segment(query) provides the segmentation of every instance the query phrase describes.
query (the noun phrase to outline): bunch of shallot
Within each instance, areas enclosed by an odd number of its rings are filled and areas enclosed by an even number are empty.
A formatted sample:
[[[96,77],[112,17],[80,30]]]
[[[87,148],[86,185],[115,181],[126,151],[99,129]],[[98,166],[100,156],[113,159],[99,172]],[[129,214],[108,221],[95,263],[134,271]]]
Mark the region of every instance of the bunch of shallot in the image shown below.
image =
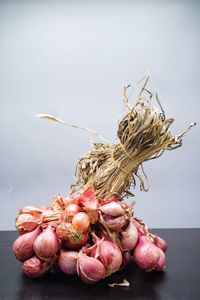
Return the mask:
[[[132,256],[135,262],[138,266],[146,271],[156,270],[161,272],[165,267],[165,252],[167,248],[166,242],[158,236],[152,234],[144,223],[140,220],[133,217],[133,207],[130,205],[113,197],[106,200],[97,199],[92,188],[91,186],[77,196],[68,199],[61,196],[54,197],[51,205],[38,207],[28,206],[20,210],[16,220],[16,226],[20,235],[15,241],[13,245],[13,251],[17,259],[22,262],[22,266],[25,274],[30,277],[40,277],[49,271],[53,265],[57,264],[61,271],[69,275],[78,275],[86,284],[92,284],[126,267]]]

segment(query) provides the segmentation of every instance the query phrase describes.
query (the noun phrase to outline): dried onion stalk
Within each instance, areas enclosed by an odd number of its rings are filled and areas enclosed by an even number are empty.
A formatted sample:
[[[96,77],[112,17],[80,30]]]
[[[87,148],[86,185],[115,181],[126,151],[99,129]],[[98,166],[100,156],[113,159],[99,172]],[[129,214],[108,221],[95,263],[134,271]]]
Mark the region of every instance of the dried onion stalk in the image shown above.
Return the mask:
[[[163,154],[164,150],[172,150],[182,146],[182,138],[187,131],[196,124],[192,122],[186,131],[178,135],[172,135],[170,129],[171,124],[173,123],[174,119],[166,117],[157,95],[155,94],[156,99],[159,105],[159,109],[153,106],[152,102],[153,94],[149,92],[146,87],[149,78],[148,74],[135,104],[132,108],[128,101],[127,90],[128,86],[124,87],[124,102],[128,110],[127,114],[123,118],[120,122],[118,128],[117,135],[119,142],[115,144],[103,143],[93,143],[93,150],[83,155],[78,162],[76,170],[77,183],[72,188],[72,192],[78,188],[84,189],[88,186],[93,186],[96,196],[101,199],[106,199],[114,195],[121,199],[131,194],[130,190],[132,185],[135,189],[136,182],[135,177],[139,178],[141,190],[149,190],[145,186],[144,182],[147,177],[143,169],[142,163],[151,159],[155,159]],[[140,166],[142,172],[139,174]]]

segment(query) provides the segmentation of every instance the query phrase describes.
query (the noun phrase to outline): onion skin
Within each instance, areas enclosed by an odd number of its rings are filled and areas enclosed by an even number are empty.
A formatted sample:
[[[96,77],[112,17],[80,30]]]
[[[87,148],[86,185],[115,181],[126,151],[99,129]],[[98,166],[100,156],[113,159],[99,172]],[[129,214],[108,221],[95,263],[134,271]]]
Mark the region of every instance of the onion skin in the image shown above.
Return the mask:
[[[58,251],[60,247],[59,242],[56,235],[51,226],[50,224],[36,239],[34,243],[34,251],[37,256],[38,257],[42,259],[47,260],[51,259],[55,256]]]
[[[25,215],[24,213],[19,215],[18,215],[16,219],[16,227],[20,234],[22,234],[33,231],[35,229],[42,223],[43,219],[41,216],[34,216],[30,214],[26,213]]]
[[[75,230],[83,233],[87,231],[90,225],[90,221],[88,215],[84,212],[80,212],[76,214],[73,217],[72,221],[72,225]]]
[[[77,271],[78,275],[84,283],[89,284],[94,284],[106,276],[106,270],[103,264],[97,259],[86,255],[81,252],[80,252],[78,256],[77,265]]]
[[[139,237],[139,242],[134,251],[134,260],[137,265],[141,268],[147,271],[149,271],[153,270],[156,266],[160,257],[160,249],[156,246],[144,235],[143,235]]]
[[[77,204],[72,203],[68,205],[64,211],[62,215],[62,217],[61,221],[64,221],[71,222],[74,215],[80,212],[81,209],[80,208]]]
[[[41,228],[39,227],[38,226],[35,230],[24,234],[18,237],[15,241],[13,245],[13,251],[15,255],[18,260],[23,262],[28,259],[32,257],[34,255],[34,251],[33,248],[34,242],[37,237],[41,232]]]
[[[58,264],[61,270],[65,273],[69,275],[77,274],[76,273],[76,267],[77,263],[78,253],[77,251],[67,250],[61,250],[61,252],[58,259]]]
[[[108,203],[107,203],[99,207],[99,210],[103,213],[107,215],[115,217],[120,216],[124,214],[124,210],[122,206],[119,202],[113,201]]]
[[[33,257],[27,260],[23,263],[23,270],[25,274],[29,277],[35,278],[42,277],[51,267],[51,263],[49,262],[45,262],[41,260],[35,256],[33,256]]]
[[[89,236],[88,232],[80,233],[76,232],[78,233],[71,232],[71,234],[66,238],[68,239],[65,239],[63,243],[64,243],[65,246],[70,249],[78,249],[86,245],[89,238]]]
[[[105,216],[104,214],[104,219],[109,229],[115,231],[119,231],[125,226],[126,222],[127,221],[125,216],[123,215],[124,216],[115,217],[111,217],[107,215]]]
[[[125,249],[130,250],[134,249],[137,244],[138,240],[138,231],[136,227],[132,221],[131,219],[125,231],[122,231],[121,234],[122,237],[121,240],[122,247],[125,251]]]

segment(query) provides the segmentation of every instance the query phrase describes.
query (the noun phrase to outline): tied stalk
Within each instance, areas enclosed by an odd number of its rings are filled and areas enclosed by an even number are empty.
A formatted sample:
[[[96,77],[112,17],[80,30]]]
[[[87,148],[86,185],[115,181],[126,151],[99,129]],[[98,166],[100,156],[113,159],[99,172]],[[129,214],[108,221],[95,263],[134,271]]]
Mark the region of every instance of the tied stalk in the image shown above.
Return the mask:
[[[152,103],[153,94],[145,88],[149,79],[149,74],[145,80],[144,84],[133,107],[131,107],[128,101],[127,90],[129,86],[124,87],[124,103],[128,111],[119,123],[117,134],[119,142],[115,144],[107,143],[93,143],[93,149],[89,152],[83,155],[78,161],[76,169],[76,176],[77,180],[76,184],[71,187],[71,194],[80,189],[85,189],[89,186],[93,186],[96,196],[100,199],[106,199],[112,196],[116,196],[119,200],[132,194],[130,190],[132,186],[134,189],[136,185],[136,176],[139,180],[141,190],[147,191],[149,189],[145,185],[145,180],[148,184],[148,179],[143,169],[143,162],[160,157],[165,150],[172,150],[182,146],[182,138],[189,129],[196,124],[192,122],[189,127],[182,133],[174,136],[171,134],[170,127],[175,119],[167,118],[156,93],[155,95],[159,108],[154,107]]]

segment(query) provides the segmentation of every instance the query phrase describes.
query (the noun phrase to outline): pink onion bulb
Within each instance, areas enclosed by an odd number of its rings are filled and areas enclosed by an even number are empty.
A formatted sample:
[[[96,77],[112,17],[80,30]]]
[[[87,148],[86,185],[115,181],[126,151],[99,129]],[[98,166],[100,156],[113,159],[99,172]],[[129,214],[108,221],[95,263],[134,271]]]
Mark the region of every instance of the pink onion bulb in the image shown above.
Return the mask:
[[[80,252],[78,256],[77,263],[77,272],[82,281],[88,284],[93,284],[100,280],[106,276],[106,270],[104,266],[98,259],[91,257],[87,256],[87,255]]]
[[[43,276],[51,267],[51,263],[49,262],[45,262],[41,260],[35,256],[33,256],[33,257],[29,259],[24,262],[22,267],[23,267],[24,272],[28,277],[32,277],[34,278]]]
[[[47,260],[52,258],[55,256],[59,249],[59,242],[56,235],[51,226],[50,224],[36,239],[34,243],[34,251],[37,256],[42,259]]]
[[[160,257],[160,249],[151,242],[145,235],[141,235],[139,238],[139,242],[134,251],[134,259],[136,264],[141,268],[147,271],[153,270],[156,266],[157,263]]]
[[[166,261],[165,253],[160,249],[159,248],[160,252],[160,256],[158,261],[155,267],[155,270],[158,271],[164,271],[165,267]]]
[[[126,222],[127,221],[125,216],[113,217],[106,215],[103,216],[103,217],[106,223],[106,224],[110,230],[117,231],[119,231],[125,226]]]
[[[99,209],[101,212],[107,215],[112,216],[114,217],[123,215],[124,211],[124,209],[121,204],[120,202],[113,201],[111,202],[110,202],[100,206]]]
[[[116,244],[110,241],[104,241],[103,239],[102,243],[100,240],[99,245],[99,250],[97,246],[97,248],[99,253],[99,257],[101,261],[105,267],[107,271],[107,275],[109,275],[117,271],[120,267],[122,263],[122,254],[120,250]]]
[[[33,245],[35,240],[40,233],[41,232],[41,228],[39,227],[38,226],[35,230],[24,234],[18,237],[15,241],[13,245],[13,251],[17,259],[23,262],[28,259],[32,257],[34,254]]]
[[[71,275],[76,273],[76,267],[78,255],[78,253],[77,251],[67,250],[61,250],[58,260],[58,264],[61,270],[65,273]]]
[[[121,241],[122,247],[123,249],[132,250],[136,245],[138,241],[138,231],[136,227],[132,221],[131,219],[129,223],[129,224],[125,230],[121,232]]]
[[[156,235],[154,235],[154,241],[157,247],[158,247],[164,251],[165,253],[167,250],[168,246],[166,241],[160,237]]]

